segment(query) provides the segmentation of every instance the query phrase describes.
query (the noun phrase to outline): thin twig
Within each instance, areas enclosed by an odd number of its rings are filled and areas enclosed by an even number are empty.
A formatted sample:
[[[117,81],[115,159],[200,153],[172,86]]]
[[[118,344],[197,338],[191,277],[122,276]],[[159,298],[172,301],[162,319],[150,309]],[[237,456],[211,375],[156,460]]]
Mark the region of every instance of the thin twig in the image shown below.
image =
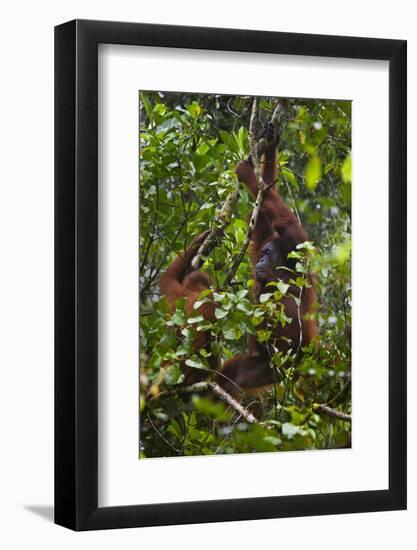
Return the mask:
[[[285,183],[292,202],[293,208],[296,214],[298,221],[300,224],[301,226],[301,221],[297,208],[291,189],[289,185],[287,177],[285,175],[284,171],[282,171]]]
[[[236,419],[237,420],[234,420],[229,432],[227,433],[219,444],[214,454],[217,455],[219,454],[221,449],[225,443],[231,436],[233,433],[234,428],[241,418],[241,415],[238,415]]]
[[[149,414],[147,414],[147,417],[152,427],[156,433],[164,443],[168,445],[176,454],[181,455],[181,452],[172,445],[162,434],[155,425],[152,420]]]
[[[335,396],[325,403],[323,405],[329,406],[332,402],[333,403],[339,399],[339,398],[345,391],[349,386],[351,383],[351,379],[349,379]]]

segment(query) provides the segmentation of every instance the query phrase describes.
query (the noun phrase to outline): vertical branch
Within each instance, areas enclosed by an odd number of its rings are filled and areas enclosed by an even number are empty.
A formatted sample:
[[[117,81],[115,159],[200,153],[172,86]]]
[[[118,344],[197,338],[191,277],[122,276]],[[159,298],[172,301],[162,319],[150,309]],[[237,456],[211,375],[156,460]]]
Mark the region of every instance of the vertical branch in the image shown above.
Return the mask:
[[[275,121],[274,120],[277,116],[280,110],[283,110],[283,108],[280,101],[278,101],[276,106],[271,117],[271,122]]]
[[[259,188],[260,168],[259,161],[257,151],[257,147],[255,135],[255,128],[257,113],[257,99],[258,98],[254,97],[253,101],[251,114],[249,126],[249,134],[248,136],[252,161],[254,168],[255,175],[258,181],[258,186]]]
[[[267,191],[268,187],[262,179],[255,137],[255,124],[257,112],[257,98],[255,97],[253,101],[249,129],[249,139],[251,158],[257,183],[258,191],[253,211],[249,223],[249,225],[246,237],[238,254],[226,278],[225,283],[226,285],[230,285],[237,271],[237,270],[245,255],[254,231],[259,215],[266,191]]]

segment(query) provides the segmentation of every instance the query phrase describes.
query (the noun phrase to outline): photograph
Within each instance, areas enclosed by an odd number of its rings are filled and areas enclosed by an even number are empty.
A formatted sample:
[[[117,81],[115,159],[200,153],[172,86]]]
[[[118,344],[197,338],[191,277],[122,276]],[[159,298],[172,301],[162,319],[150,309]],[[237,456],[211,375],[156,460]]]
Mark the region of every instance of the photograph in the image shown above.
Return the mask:
[[[140,413],[139,458],[144,458],[351,448],[351,164],[351,100],[237,96],[141,90],[139,94],[139,128],[140,258],[139,262],[140,330]]]
[[[1,118],[4,141],[2,164],[2,232],[1,309],[4,314],[1,351],[2,379],[1,548],[65,550],[164,548],[171,550],[255,549],[270,546],[320,550],[332,543],[339,550],[355,550],[369,540],[380,550],[411,548],[416,537],[417,495],[417,462],[416,335],[417,329],[417,218],[412,207],[417,203],[417,107],[417,70],[417,37],[413,3],[351,3],[338,6],[322,0],[260,6],[246,0],[236,3],[214,0],[203,10],[186,2],[24,1],[4,4]]]

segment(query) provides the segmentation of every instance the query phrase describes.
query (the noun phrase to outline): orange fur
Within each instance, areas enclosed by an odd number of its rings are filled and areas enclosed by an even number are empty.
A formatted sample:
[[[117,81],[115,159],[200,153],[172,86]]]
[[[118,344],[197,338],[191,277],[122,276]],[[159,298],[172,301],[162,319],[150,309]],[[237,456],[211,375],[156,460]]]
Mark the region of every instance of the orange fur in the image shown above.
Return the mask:
[[[210,288],[210,279],[208,275],[200,271],[191,271],[191,262],[198,250],[199,246],[203,241],[208,232],[205,232],[194,239],[183,255],[177,257],[174,261],[160,277],[160,286],[161,294],[165,295],[170,305],[172,312],[175,308],[175,303],[178,298],[182,297],[186,297],[185,310],[188,316],[195,311],[194,305],[201,293]],[[205,379],[208,376],[206,371],[189,367],[183,363],[181,368],[185,376],[186,383],[191,384]],[[199,332],[195,331],[194,349],[197,351],[205,347],[207,352],[210,352],[210,332]],[[214,302],[210,301],[203,304],[196,311],[209,321],[214,322],[215,318],[214,312],[215,308]],[[219,369],[219,358],[211,356],[209,359],[211,369]]]
[[[263,181],[270,186],[265,195],[254,232],[251,253],[253,271],[259,261],[261,249],[270,242],[283,263],[274,265],[274,274],[262,282],[257,281],[255,288],[255,296],[257,300],[261,293],[270,291],[265,285],[271,281],[279,279],[287,283],[293,276],[287,269],[275,269],[280,265],[293,268],[293,261],[287,259],[287,254],[296,248],[297,244],[308,240],[308,236],[297,218],[278,193],[274,185],[277,179],[277,161],[276,142],[274,138],[267,146],[261,159],[261,170]],[[226,362],[216,379],[221,383],[222,376],[228,378],[227,389],[232,395],[236,395],[241,391],[252,395],[267,390],[274,382],[274,371],[270,364],[270,357],[273,352],[268,346],[257,341],[256,337],[250,336],[248,344],[248,353],[233,358]],[[317,324],[310,314],[315,310],[316,294],[313,287],[300,289],[292,284],[282,301],[286,314],[292,321],[284,326],[279,324],[272,335],[276,348],[283,352],[290,350],[297,353],[300,348],[309,344],[318,334]],[[258,192],[256,178],[251,160],[238,162],[236,173],[239,181],[245,185],[255,198]],[[301,299],[299,309],[292,295]]]
[[[272,243],[283,262],[274,266],[274,274],[269,280],[280,279],[288,283],[291,276],[288,270],[276,269],[280,264],[291,268],[293,262],[287,259],[288,252],[295,249],[296,245],[307,240],[307,235],[294,213],[288,207],[273,185],[277,178],[277,162],[276,141],[272,140],[265,148],[261,158],[262,176],[265,183],[271,186],[266,193],[254,232],[251,253],[253,269],[259,261],[261,249],[268,243]],[[220,357],[211,357],[211,368],[216,371],[215,379],[230,395],[237,397],[241,392],[253,395],[269,389],[275,381],[275,371],[270,364],[270,351],[267,346],[257,341],[255,337],[249,337],[248,353],[235,356],[226,362],[220,371]],[[285,312],[292,321],[284,327],[280,325],[276,327],[273,338],[278,349],[284,352],[290,349],[294,352],[307,345],[318,335],[317,324],[310,314],[314,311],[316,296],[313,287],[305,288],[301,291],[293,285],[287,292],[301,298],[299,309],[291,295],[283,297]],[[178,297],[186,297],[186,313],[191,314],[194,305],[202,291],[210,288],[210,280],[207,274],[199,271],[192,272],[191,262],[207,232],[196,238],[182,255],[178,256],[161,277],[160,282],[161,293],[165,295],[172,309]],[[252,163],[249,159],[237,164],[236,173],[239,181],[246,185],[250,192],[256,197],[257,185]],[[182,369],[185,374],[187,383],[193,383],[208,377],[206,372],[182,365]],[[210,334],[206,332],[195,332],[195,351],[205,348],[210,352]],[[215,304],[210,300],[197,310],[207,320],[215,323]],[[265,289],[265,285],[268,281],[257,282],[255,289],[256,299]]]

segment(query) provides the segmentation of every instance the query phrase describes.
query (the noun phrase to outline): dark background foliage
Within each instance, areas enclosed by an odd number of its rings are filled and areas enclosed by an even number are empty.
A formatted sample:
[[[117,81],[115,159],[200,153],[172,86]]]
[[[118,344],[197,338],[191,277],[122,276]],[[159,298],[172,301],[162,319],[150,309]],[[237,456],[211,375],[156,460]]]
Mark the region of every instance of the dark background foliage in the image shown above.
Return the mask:
[[[207,356],[193,352],[192,343],[194,330],[210,330],[213,336],[212,351],[225,359],[246,349],[246,335],[256,333],[256,315],[264,315],[269,303],[254,305],[250,293],[252,277],[248,254],[240,265],[232,288],[223,287],[226,274],[245,237],[253,200],[243,188],[221,245],[212,252],[202,268],[209,273],[224,316],[212,327],[196,314],[187,320],[181,301],[172,315],[165,299],[159,295],[158,276],[196,235],[216,223],[216,214],[235,185],[234,165],[249,154],[248,131],[252,101],[250,97],[154,92],[140,92],[140,394],[141,422],[140,457],[210,454],[345,447],[350,445],[351,423],[318,413],[317,404],[328,404],[336,410],[351,413],[350,377],[351,283],[351,107],[350,101],[282,98],[277,121],[281,138],[279,156],[279,191],[301,220],[310,237],[308,268],[316,274],[319,303],[317,314],[320,331],[320,348],[305,350],[304,360],[297,366],[284,367],[278,356],[274,362],[277,373],[277,383],[271,392],[256,400],[252,398],[244,402],[262,418],[261,424],[249,425],[233,410],[205,395],[186,395],[180,391],[183,380],[179,365],[182,360],[194,368],[208,369]],[[257,130],[270,118],[278,102],[278,98],[262,98],[259,102]]]

